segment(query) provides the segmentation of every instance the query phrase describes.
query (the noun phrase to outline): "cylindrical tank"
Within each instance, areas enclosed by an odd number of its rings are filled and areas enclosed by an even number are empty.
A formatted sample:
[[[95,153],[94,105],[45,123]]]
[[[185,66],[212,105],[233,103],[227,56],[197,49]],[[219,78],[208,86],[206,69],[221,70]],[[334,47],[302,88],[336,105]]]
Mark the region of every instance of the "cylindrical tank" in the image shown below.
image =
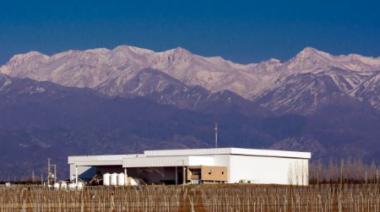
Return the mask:
[[[110,184],[113,186],[117,186],[118,176],[118,174],[116,173],[112,173],[111,175]]]
[[[60,185],[57,181],[56,183],[54,183],[53,187],[54,185],[54,189],[59,190],[60,189]]]
[[[110,174],[109,173],[105,173],[104,175],[103,173],[103,185],[105,186],[109,186],[110,184]]]
[[[125,184],[125,174],[123,173],[119,173],[118,176],[118,185],[120,186],[124,186]]]
[[[84,183],[82,182],[78,182],[77,187],[78,190],[82,190],[84,186]]]
[[[74,183],[70,183],[68,186],[69,189],[71,190],[75,190],[76,188],[76,184]]]
[[[60,185],[60,188],[64,190],[68,189],[67,188],[67,183],[64,181],[62,181]]]

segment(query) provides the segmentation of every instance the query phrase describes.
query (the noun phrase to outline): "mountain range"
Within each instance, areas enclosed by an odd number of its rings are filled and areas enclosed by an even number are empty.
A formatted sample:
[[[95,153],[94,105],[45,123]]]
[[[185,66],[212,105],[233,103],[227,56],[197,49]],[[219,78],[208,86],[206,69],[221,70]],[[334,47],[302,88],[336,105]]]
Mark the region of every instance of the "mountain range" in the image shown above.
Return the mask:
[[[4,163],[0,165],[0,178],[6,179],[13,175],[26,177],[33,169],[42,173],[46,156],[59,161],[63,176],[68,167],[64,165],[68,154],[123,153],[140,151],[151,148],[170,148],[209,147],[213,145],[212,131],[213,123],[218,122],[220,126],[220,145],[228,146],[271,148],[312,151],[314,159],[361,158],[368,161],[379,160],[380,147],[378,130],[380,126],[380,58],[368,57],[355,54],[337,56],[308,47],[286,62],[272,59],[258,63],[240,64],[217,57],[204,57],[179,48],[158,52],[131,46],[121,46],[111,49],[72,50],[48,56],[35,51],[16,55],[0,68],[0,142],[3,146],[0,157]],[[16,164],[24,169],[15,173],[12,169]]]

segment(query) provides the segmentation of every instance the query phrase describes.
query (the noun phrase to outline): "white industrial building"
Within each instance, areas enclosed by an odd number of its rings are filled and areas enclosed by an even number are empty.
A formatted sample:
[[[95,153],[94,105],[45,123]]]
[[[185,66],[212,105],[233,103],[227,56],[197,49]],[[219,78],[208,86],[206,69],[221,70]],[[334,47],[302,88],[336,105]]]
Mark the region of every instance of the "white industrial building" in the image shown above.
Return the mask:
[[[259,184],[308,185],[308,166],[311,153],[305,152],[248,149],[240,148],[210,148],[206,149],[157,150],[146,151],[142,154],[108,155],[78,156],[69,156],[68,161],[70,168],[70,180],[77,180],[79,179],[88,180],[96,175],[104,176],[112,175],[112,173],[123,173],[127,176],[133,178],[138,179],[147,184],[161,184],[214,183],[237,183],[241,182]]]

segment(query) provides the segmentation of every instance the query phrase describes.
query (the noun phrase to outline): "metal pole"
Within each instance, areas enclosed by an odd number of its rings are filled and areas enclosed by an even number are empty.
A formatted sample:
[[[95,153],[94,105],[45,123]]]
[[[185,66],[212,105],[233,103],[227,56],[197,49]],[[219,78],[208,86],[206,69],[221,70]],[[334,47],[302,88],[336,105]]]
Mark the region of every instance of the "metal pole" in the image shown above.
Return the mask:
[[[126,181],[128,181],[127,170],[128,169],[124,168],[124,176],[125,180],[124,178],[125,184],[126,185],[128,185],[130,183]]]
[[[54,179],[53,177],[54,183],[56,183],[57,179],[57,175],[56,164],[53,164],[54,170]]]
[[[76,186],[78,183],[78,168],[76,164],[75,166],[75,180]]]
[[[218,148],[218,123],[215,123],[214,132],[215,130],[215,148]]]
[[[186,183],[186,168],[187,167],[183,166],[182,170],[183,174],[182,172],[183,181],[183,185],[187,184]]]
[[[50,174],[51,176],[50,169],[50,158],[48,158],[48,162],[47,173],[47,185],[50,185]]]
[[[176,165],[175,170],[175,185],[179,184],[178,183],[178,170]]]

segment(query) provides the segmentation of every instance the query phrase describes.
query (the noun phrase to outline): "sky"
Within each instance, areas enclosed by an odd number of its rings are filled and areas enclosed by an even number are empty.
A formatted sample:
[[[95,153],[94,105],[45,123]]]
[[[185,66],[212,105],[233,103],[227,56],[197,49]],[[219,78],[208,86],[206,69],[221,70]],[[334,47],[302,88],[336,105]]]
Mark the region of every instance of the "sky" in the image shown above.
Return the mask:
[[[12,55],[33,50],[47,54],[51,54],[71,49],[85,49],[102,47],[111,48],[124,44],[160,51],[180,46],[194,53],[206,56],[218,55],[233,61],[243,63],[256,62],[271,58],[287,60],[305,47],[309,46],[335,54],[357,53],[370,56],[380,56],[380,2],[368,0],[356,1],[344,0],[346,1],[286,0],[247,1],[237,0],[232,1],[220,0],[215,1],[207,0],[138,0],[134,1],[98,0],[56,0],[0,0],[0,64],[5,63]]]

